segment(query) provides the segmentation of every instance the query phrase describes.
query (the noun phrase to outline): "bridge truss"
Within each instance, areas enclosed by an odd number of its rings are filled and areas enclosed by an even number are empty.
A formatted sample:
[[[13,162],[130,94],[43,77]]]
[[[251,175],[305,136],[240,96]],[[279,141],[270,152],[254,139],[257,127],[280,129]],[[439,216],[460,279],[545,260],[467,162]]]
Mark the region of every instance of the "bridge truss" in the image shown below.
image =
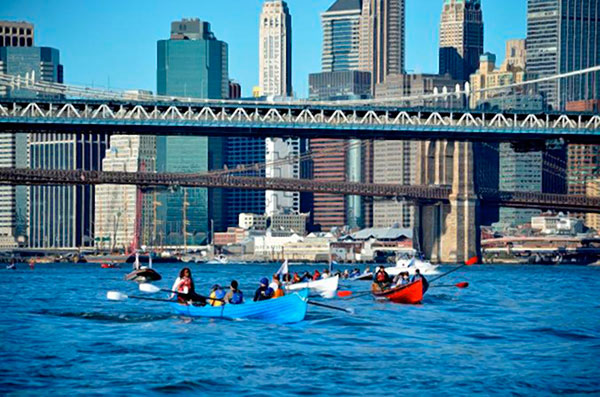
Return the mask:
[[[328,182],[311,180],[252,177],[243,177],[227,175],[214,175],[171,173],[156,173],[140,172],[136,173],[95,171],[0,168],[0,183],[12,185],[97,185],[101,184],[138,185],[143,189],[185,187],[226,188],[257,190],[293,191],[379,197],[418,201],[447,202],[452,191],[452,186],[420,186],[342,182]],[[508,207],[531,208],[600,213],[600,198],[581,196],[525,192],[480,191],[477,196],[483,203]]]

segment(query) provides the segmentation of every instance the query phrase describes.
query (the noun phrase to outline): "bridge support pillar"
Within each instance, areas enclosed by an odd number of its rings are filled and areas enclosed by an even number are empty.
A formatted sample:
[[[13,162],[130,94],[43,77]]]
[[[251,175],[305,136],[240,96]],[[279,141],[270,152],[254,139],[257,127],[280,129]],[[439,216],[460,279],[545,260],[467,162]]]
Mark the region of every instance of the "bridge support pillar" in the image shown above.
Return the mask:
[[[473,147],[471,142],[425,141],[419,143],[417,167],[416,183],[423,185],[452,185],[452,193],[449,198],[449,203],[423,204],[419,205],[416,217],[416,236],[419,240],[419,245],[424,254],[434,262],[441,263],[461,263],[474,256],[478,256],[480,252],[479,209],[479,201],[475,193]]]

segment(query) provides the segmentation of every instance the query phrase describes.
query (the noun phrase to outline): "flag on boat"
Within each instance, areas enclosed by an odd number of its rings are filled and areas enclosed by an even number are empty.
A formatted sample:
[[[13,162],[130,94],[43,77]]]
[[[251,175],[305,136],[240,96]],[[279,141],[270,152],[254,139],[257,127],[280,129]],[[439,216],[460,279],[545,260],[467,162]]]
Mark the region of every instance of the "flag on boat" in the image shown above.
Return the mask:
[[[285,260],[279,269],[276,274],[279,276],[283,276],[284,275],[289,274],[288,264],[288,260]]]

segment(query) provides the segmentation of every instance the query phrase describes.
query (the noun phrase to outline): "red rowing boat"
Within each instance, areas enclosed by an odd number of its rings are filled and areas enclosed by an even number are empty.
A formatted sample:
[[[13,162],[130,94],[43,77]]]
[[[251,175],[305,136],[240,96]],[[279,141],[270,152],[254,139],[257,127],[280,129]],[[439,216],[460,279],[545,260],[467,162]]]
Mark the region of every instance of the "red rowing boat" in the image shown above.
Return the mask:
[[[394,288],[382,291],[376,283],[372,283],[372,292],[376,299],[386,299],[395,303],[412,304],[420,303],[426,290],[421,279],[419,279],[412,283]]]
[[[120,265],[116,264],[112,264],[104,263],[102,265],[101,263],[101,268],[106,269],[111,268],[120,269]]]

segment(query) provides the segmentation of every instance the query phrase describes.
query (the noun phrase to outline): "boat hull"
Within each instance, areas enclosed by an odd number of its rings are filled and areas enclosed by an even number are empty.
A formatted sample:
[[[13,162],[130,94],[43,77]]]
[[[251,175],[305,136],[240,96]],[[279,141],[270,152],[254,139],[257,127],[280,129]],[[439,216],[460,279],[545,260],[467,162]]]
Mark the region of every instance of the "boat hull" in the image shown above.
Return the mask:
[[[339,280],[339,276],[335,276],[324,279],[293,284],[285,285],[286,290],[291,292],[300,290],[309,289],[313,293],[319,294],[322,298],[330,299],[334,298],[338,288]]]
[[[149,268],[135,270],[125,276],[124,279],[127,281],[132,281],[140,283],[143,283],[162,280],[162,278],[160,274],[154,270]]]
[[[420,279],[412,283],[395,288],[383,291],[380,290],[378,285],[374,283],[372,286],[372,293],[377,299],[388,300],[395,303],[408,304],[416,304],[421,303],[425,292],[424,286],[422,281]]]
[[[295,323],[303,321],[306,315],[308,298],[308,289],[303,291],[295,292],[280,298],[256,302],[249,302],[239,305],[226,304],[220,307],[206,306],[201,307],[197,306],[173,303],[172,308],[177,315],[189,317],[219,318],[228,319],[248,319],[281,324]]]

